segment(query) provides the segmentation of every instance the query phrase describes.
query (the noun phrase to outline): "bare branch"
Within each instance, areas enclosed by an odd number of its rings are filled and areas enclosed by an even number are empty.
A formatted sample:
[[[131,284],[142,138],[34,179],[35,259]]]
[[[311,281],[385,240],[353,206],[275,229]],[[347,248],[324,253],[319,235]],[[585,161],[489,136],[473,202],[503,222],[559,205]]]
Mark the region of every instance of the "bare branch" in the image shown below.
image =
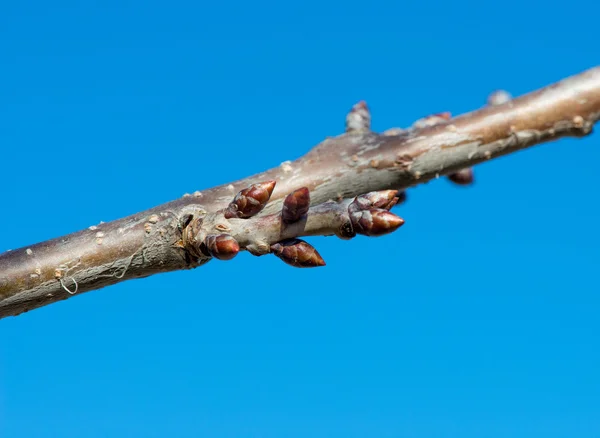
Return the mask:
[[[284,199],[282,211],[282,219],[284,223],[293,223],[302,219],[308,212],[310,205],[310,194],[308,188],[304,187],[298,189],[291,193]]]
[[[88,291],[126,280],[174,270],[194,268],[217,256],[225,258],[236,254],[236,247],[232,240],[222,234],[232,236],[242,250],[285,253],[292,258],[289,252],[297,250],[297,262],[309,260],[307,247],[285,250],[296,244],[282,238],[295,239],[314,228],[319,236],[337,226],[334,211],[359,194],[390,189],[402,190],[440,176],[452,174],[487,160],[545,142],[568,136],[586,136],[600,117],[600,68],[595,68],[514,100],[490,98],[490,106],[429,126],[389,131],[379,134],[370,131],[370,116],[365,105],[360,105],[347,119],[348,132],[337,137],[326,139],[300,159],[284,162],[281,166],[251,177],[194,194],[119,220],[94,226],[70,235],[0,254],[0,317],[17,314]],[[288,225],[280,219],[285,197],[302,186],[310,190],[311,208],[304,214],[306,219],[294,220],[302,209],[290,215]],[[192,229],[198,231],[198,217],[214,217],[217,213],[232,226],[231,232],[214,230],[206,234],[200,246],[191,247],[187,239]],[[392,222],[390,212],[369,214],[362,211],[349,214],[353,231],[368,231]],[[266,196],[267,189],[252,191],[250,198],[231,202],[236,193],[261,181],[276,181],[276,187]],[[259,240],[261,233],[276,233],[276,217],[280,235]],[[317,219],[329,223],[322,229]],[[302,231],[295,228],[304,223]],[[290,200],[286,208],[293,207]]]

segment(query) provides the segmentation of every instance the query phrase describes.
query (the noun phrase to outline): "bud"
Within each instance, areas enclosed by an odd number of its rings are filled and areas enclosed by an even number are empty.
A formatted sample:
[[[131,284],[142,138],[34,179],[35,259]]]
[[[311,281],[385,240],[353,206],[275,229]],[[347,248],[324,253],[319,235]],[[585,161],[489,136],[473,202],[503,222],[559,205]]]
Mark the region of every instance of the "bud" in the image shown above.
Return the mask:
[[[356,233],[368,236],[379,236],[393,232],[402,225],[404,224],[404,220],[396,215],[386,210],[380,209],[373,209],[366,211],[361,211],[349,214],[354,229]]]
[[[210,235],[205,238],[203,245],[206,253],[211,256],[220,260],[229,260],[235,257],[238,253],[240,249],[238,242],[231,236],[227,234],[222,234],[218,235]]]
[[[349,213],[353,213],[374,208],[388,210],[392,208],[399,200],[397,190],[385,190],[381,191],[370,192],[359,196],[354,199],[348,208]]]
[[[310,205],[310,197],[309,188],[303,187],[298,189],[287,195],[283,203],[282,212],[282,219],[284,223],[293,223],[298,221],[308,212]]]
[[[353,239],[356,235],[356,233],[349,218],[348,219],[348,220],[343,222],[338,228],[335,233],[335,235],[341,239],[346,240]]]
[[[236,217],[239,218],[248,218],[254,216],[263,209],[269,200],[276,183],[274,180],[265,182],[254,184],[238,193],[225,211],[224,216],[228,219]]]
[[[503,90],[496,90],[488,96],[487,103],[490,106],[495,106],[503,104],[511,100],[512,96],[507,91]]]
[[[474,173],[472,168],[465,168],[453,173],[448,175],[448,179],[452,182],[459,185],[471,185],[474,181]]]
[[[414,122],[412,126],[414,128],[420,129],[434,126],[447,121],[451,118],[451,112],[442,112],[440,113],[432,114],[428,116],[422,118]]]
[[[346,117],[346,132],[363,131],[370,130],[371,122],[371,116],[368,108],[365,101],[360,101],[354,105]]]
[[[275,255],[287,264],[296,267],[304,268],[324,266],[325,262],[315,248],[305,241],[298,239],[288,239],[271,245],[271,249]]]

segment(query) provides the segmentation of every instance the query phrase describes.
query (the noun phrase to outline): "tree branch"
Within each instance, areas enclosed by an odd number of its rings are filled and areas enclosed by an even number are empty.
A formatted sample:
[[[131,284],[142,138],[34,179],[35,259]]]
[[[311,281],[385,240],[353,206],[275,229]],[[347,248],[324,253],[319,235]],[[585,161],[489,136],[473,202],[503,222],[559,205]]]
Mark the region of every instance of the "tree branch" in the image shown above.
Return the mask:
[[[459,173],[478,163],[541,143],[568,136],[586,136],[600,117],[600,66],[513,100],[499,94],[489,100],[490,106],[447,120],[438,120],[434,123],[420,123],[407,130],[392,129],[378,135],[370,131],[370,116],[364,103],[357,104],[347,118],[347,133],[326,139],[301,158],[283,163],[278,167],[236,182],[196,193],[126,218],[93,226],[73,234],[0,254],[0,317],[14,315],[85,292],[127,280],[174,270],[194,268],[216,257],[225,259],[243,248],[258,254],[271,252],[291,264],[320,265],[312,250],[296,239],[300,235],[340,234],[339,227],[351,221],[350,234],[385,216],[383,222],[399,224],[385,208],[374,207],[352,212],[348,210],[355,197],[364,193],[391,189],[402,190],[442,175],[455,175],[456,183],[469,182]],[[258,197],[261,208],[247,217],[232,215],[230,205],[236,193],[260,181],[273,181],[277,184],[263,203]],[[283,201],[300,188],[306,188],[305,194],[310,193],[311,209],[303,209],[301,197],[290,201]],[[372,208],[386,212],[370,214]]]

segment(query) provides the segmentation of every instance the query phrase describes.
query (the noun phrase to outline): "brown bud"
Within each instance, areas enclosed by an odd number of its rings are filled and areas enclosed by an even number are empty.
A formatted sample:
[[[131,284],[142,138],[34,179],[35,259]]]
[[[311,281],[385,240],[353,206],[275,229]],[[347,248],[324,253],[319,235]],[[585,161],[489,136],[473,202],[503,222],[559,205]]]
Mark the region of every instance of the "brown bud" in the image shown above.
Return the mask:
[[[349,214],[354,230],[359,234],[370,236],[378,236],[391,233],[404,224],[404,220],[396,215],[386,210],[380,209],[373,209],[366,211],[361,211]]]
[[[354,105],[346,117],[346,132],[361,131],[369,130],[371,125],[371,116],[368,108],[365,101],[360,101]]]
[[[298,221],[308,212],[310,205],[310,197],[309,188],[303,187],[298,189],[287,195],[283,203],[282,212],[282,219],[284,223],[293,223]]]
[[[458,171],[454,173],[448,175],[448,179],[452,182],[459,185],[471,185],[474,181],[474,173],[472,168],[466,168]]]
[[[503,104],[511,100],[512,96],[507,91],[503,90],[496,90],[488,96],[487,103],[490,106],[495,106]]]
[[[413,123],[413,128],[421,129],[422,128],[431,127],[447,121],[451,118],[451,112],[442,112],[440,113],[432,114],[422,118]]]
[[[265,182],[254,184],[238,193],[229,205],[224,214],[227,219],[236,217],[239,218],[248,218],[254,216],[263,209],[269,200],[277,181],[268,181]]]
[[[229,260],[235,257],[238,253],[240,249],[238,242],[231,235],[225,234],[218,235],[210,235],[206,237],[203,243],[203,248],[207,254],[220,260]]]
[[[348,210],[351,214],[359,211],[368,210],[375,208],[389,210],[399,201],[397,190],[384,190],[380,191],[370,192],[356,197],[349,206]]]
[[[335,233],[337,237],[344,240],[348,240],[353,238],[356,236],[356,232],[355,232],[351,222],[349,219],[348,221],[344,221],[338,228]]]
[[[305,241],[298,239],[288,239],[271,245],[271,249],[276,256],[286,263],[292,266],[303,268],[324,266],[325,262],[315,248]]]

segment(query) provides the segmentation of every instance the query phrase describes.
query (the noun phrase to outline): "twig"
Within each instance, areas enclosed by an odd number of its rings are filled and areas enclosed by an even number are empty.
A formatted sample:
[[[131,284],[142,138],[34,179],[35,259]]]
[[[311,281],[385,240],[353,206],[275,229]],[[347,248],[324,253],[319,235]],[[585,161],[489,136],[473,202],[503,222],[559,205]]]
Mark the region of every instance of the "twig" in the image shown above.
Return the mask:
[[[80,263],[68,276],[79,287],[76,295],[126,280],[174,270],[194,268],[217,256],[224,257],[235,248],[232,239],[243,249],[259,252],[273,252],[283,258],[297,259],[293,264],[313,262],[318,265],[308,248],[291,239],[313,229],[313,221],[332,220],[335,210],[360,194],[390,189],[402,190],[440,176],[453,174],[487,160],[545,142],[568,136],[586,136],[600,117],[600,68],[595,68],[511,101],[497,96],[489,100],[491,106],[429,126],[389,130],[380,135],[370,131],[370,116],[365,103],[359,103],[347,118],[347,133],[323,141],[304,156],[294,161],[284,161],[281,166],[251,177],[194,194],[119,220],[94,226],[70,235],[0,254],[0,317],[14,315],[73,296],[63,288],[63,266]],[[236,193],[260,181],[277,181],[269,200],[258,213],[245,220],[228,206]],[[289,203],[285,220],[282,211],[284,198],[303,186],[310,192],[311,210],[307,211],[307,222],[302,230],[294,228],[294,217],[301,209]],[[201,242],[206,249],[190,247],[191,226],[198,231],[199,218],[218,217],[228,221],[229,232],[207,234]],[[292,227],[280,228],[277,242],[273,215],[278,215],[280,225],[291,219]],[[333,230],[314,225],[318,235]],[[344,200],[334,204],[322,204],[332,200]]]

